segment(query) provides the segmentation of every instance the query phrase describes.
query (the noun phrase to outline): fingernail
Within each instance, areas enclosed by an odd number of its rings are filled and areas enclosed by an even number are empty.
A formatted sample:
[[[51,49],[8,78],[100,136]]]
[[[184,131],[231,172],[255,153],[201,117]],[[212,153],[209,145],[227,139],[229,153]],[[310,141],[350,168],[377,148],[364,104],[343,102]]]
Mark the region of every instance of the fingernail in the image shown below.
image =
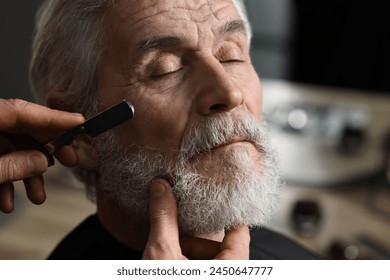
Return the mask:
[[[160,197],[164,195],[165,193],[165,185],[160,182],[156,181],[152,181],[152,183],[150,189],[150,196],[153,197]]]

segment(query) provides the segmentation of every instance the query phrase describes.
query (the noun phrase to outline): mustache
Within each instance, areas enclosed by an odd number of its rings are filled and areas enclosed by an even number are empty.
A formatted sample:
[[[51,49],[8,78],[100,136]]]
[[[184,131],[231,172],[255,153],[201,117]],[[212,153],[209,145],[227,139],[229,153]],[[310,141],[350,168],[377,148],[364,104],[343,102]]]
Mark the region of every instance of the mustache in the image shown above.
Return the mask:
[[[242,110],[234,113],[233,112],[219,113],[209,117],[202,123],[192,126],[184,133],[179,150],[179,158],[188,160],[199,154],[208,152],[215,148],[239,141],[246,141],[252,143],[261,154],[265,153],[263,142],[266,140],[266,134],[267,134],[265,122],[256,120],[249,112]]]

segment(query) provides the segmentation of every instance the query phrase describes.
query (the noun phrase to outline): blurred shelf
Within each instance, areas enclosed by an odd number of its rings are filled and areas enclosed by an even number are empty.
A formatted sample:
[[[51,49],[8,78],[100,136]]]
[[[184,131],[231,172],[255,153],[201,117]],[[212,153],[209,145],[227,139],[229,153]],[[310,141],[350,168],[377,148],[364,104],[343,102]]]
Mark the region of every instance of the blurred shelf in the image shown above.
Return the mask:
[[[384,259],[389,258],[390,250],[390,189],[387,187],[352,187],[324,189],[294,186],[287,185],[283,188],[280,205],[281,205],[280,211],[277,216],[269,222],[267,226],[286,235],[312,251],[329,258],[331,247],[336,244],[341,244],[347,246],[364,247],[364,259]],[[316,228],[305,232],[296,230],[292,217],[294,207],[298,201],[315,203],[319,207],[320,219]]]

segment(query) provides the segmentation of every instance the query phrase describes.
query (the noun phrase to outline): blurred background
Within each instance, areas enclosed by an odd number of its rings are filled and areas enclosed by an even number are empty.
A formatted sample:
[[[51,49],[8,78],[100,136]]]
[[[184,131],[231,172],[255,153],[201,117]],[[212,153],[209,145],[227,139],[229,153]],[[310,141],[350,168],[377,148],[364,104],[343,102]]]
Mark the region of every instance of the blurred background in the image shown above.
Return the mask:
[[[269,124],[275,148],[280,152],[281,171],[286,181],[282,191],[280,212],[269,222],[267,226],[295,240],[305,247],[326,258],[335,259],[390,259],[390,188],[386,178],[386,167],[389,163],[390,146],[390,28],[389,18],[385,13],[385,1],[337,0],[246,0],[249,17],[253,27],[252,60],[262,80],[264,95],[264,115]],[[65,170],[57,164],[45,176],[48,195],[47,202],[42,206],[31,205],[25,197],[22,184],[17,183],[16,194],[17,209],[10,215],[0,214],[0,259],[44,259],[62,237],[89,214],[94,212],[94,206],[86,200],[82,186]],[[28,84],[28,67],[34,16],[35,11],[41,1],[37,0],[22,1],[0,0],[0,98],[16,97],[31,100]]]

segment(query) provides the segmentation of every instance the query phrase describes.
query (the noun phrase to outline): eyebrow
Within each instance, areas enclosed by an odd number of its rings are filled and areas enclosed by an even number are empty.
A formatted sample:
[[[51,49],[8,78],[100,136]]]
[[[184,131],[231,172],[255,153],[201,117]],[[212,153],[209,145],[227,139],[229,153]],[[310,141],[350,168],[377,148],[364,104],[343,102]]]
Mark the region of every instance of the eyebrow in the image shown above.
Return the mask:
[[[140,41],[136,44],[136,51],[142,55],[154,50],[163,50],[172,47],[183,45],[187,42],[187,38],[180,36],[151,36],[147,38]],[[223,25],[218,32],[223,35],[228,34],[236,33],[240,33],[247,37],[247,29],[244,20],[232,20]]]
[[[247,36],[247,28],[245,22],[242,20],[233,20],[228,22],[220,29],[220,33],[224,35],[224,34],[235,33],[241,33],[245,36]]]
[[[153,50],[161,50],[180,45],[183,45],[186,41],[187,40],[183,37],[173,36],[152,36],[142,40],[136,44],[136,50],[141,53],[146,53]]]

